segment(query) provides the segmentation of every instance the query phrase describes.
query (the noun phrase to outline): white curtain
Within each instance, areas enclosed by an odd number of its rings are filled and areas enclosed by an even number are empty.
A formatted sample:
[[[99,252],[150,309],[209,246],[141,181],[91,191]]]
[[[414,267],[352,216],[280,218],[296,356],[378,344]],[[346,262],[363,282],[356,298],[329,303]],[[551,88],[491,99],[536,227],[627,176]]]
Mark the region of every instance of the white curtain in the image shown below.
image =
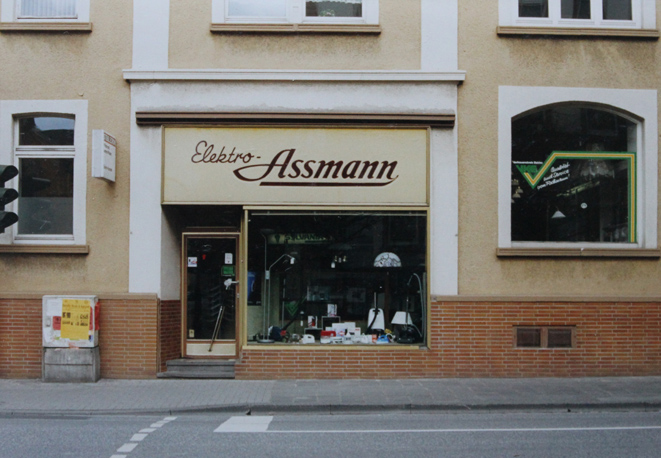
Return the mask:
[[[76,0],[20,0],[20,17],[54,18],[68,18],[76,16]]]
[[[287,13],[286,6],[286,0],[230,0],[228,7],[228,15],[231,17],[235,16],[242,17],[286,17]]]

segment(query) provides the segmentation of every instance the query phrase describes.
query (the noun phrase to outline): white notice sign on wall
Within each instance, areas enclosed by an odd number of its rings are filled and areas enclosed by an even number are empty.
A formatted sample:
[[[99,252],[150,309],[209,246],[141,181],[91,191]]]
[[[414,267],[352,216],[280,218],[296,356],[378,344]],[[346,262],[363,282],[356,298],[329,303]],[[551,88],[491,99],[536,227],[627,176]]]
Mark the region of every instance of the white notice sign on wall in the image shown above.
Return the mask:
[[[92,135],[92,176],[104,179],[111,182],[115,182],[116,147],[117,143],[113,136],[102,130],[93,130]]]

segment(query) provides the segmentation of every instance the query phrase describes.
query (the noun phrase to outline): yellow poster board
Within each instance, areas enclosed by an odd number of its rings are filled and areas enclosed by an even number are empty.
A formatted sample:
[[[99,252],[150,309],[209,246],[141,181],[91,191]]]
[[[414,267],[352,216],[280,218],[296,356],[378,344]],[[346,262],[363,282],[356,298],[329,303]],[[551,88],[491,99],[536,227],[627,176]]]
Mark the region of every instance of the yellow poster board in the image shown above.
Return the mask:
[[[91,311],[91,305],[89,300],[73,299],[62,299],[62,306],[61,337],[73,340],[88,340],[89,336],[90,319]]]

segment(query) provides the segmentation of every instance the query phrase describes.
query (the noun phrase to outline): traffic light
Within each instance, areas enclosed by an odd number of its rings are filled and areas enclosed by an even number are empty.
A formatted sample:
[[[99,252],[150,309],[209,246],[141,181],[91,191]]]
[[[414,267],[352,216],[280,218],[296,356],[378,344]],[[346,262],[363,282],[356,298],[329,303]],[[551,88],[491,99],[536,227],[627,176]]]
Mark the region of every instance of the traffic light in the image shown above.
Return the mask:
[[[4,233],[4,229],[10,226],[18,221],[18,217],[16,213],[4,211],[5,205],[17,199],[19,195],[15,189],[3,187],[5,183],[18,175],[18,169],[11,165],[0,165],[0,233]]]

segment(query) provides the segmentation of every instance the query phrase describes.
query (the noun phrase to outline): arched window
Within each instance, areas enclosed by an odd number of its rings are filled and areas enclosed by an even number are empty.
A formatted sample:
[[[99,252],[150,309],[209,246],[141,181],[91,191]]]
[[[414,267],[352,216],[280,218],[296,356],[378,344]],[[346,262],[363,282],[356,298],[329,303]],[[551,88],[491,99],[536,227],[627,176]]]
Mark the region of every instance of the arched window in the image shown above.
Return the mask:
[[[516,242],[582,242],[637,243],[636,191],[637,125],[633,120],[611,110],[593,106],[564,104],[542,108],[516,117],[512,120],[511,181],[511,241]]]
[[[657,91],[650,90],[517,86],[501,86],[499,90],[498,145],[498,256],[565,256],[658,257],[657,240],[658,152]]]

